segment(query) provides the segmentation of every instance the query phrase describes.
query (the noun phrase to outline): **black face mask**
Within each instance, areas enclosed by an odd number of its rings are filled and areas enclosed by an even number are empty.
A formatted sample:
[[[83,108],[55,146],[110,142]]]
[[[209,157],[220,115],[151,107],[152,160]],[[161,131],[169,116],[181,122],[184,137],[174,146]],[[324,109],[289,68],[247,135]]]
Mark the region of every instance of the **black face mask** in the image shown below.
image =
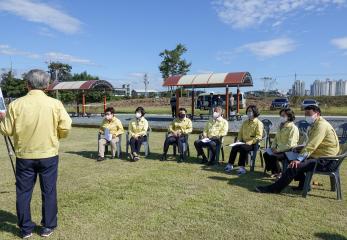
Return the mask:
[[[186,115],[184,114],[179,114],[179,118],[182,119],[184,119]]]

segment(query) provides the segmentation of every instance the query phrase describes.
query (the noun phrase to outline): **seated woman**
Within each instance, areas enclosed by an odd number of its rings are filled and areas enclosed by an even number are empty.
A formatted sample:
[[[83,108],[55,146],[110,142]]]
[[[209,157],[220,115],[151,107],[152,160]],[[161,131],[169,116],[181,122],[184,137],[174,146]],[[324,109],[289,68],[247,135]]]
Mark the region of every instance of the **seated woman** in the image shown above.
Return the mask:
[[[148,122],[144,117],[145,113],[145,111],[143,107],[138,107],[135,111],[135,119],[131,120],[128,127],[129,134],[130,138],[129,142],[131,149],[131,157],[133,161],[138,161],[139,159],[139,154],[142,143],[147,140],[147,138]]]
[[[285,159],[284,151],[291,149],[293,147],[297,146],[299,139],[299,131],[296,125],[294,124],[295,116],[294,112],[289,108],[287,109],[282,109],[279,114],[280,114],[280,125],[278,130],[272,143],[270,153],[266,152],[263,154],[265,162],[265,167],[266,171],[271,171],[274,177],[279,177],[281,172],[281,167],[280,169],[279,161]]]
[[[239,153],[239,160],[238,164],[239,168],[238,173],[240,175],[246,173],[245,164],[248,158],[249,152],[254,150],[254,146],[262,139],[263,131],[263,123],[258,119],[259,113],[258,109],[255,105],[251,105],[247,107],[246,112],[249,119],[244,121],[238,134],[237,142],[242,142],[245,144],[240,144],[232,147],[228,163],[225,169],[226,172],[231,172],[234,167],[234,163],[236,159],[237,153]]]
[[[179,110],[178,117],[175,119],[173,121],[169,126],[168,131],[168,136],[165,140],[163,149],[163,153],[160,159],[160,161],[162,161],[166,160],[167,153],[169,146],[170,145],[175,144],[179,147],[178,148],[180,155],[178,162],[182,162],[183,160],[183,145],[186,141],[186,136],[190,133],[191,133],[193,129],[192,126],[192,121],[188,118],[186,116],[186,112],[187,112],[185,108],[180,108]]]
[[[112,153],[112,158],[115,158],[116,149],[116,145],[119,141],[119,136],[124,133],[124,130],[122,124],[120,120],[114,116],[115,112],[114,107],[110,107],[105,110],[105,117],[100,127],[99,132],[103,135],[99,140],[99,146],[98,161],[102,161],[105,160],[104,154],[105,152],[105,145],[109,143],[111,145]]]

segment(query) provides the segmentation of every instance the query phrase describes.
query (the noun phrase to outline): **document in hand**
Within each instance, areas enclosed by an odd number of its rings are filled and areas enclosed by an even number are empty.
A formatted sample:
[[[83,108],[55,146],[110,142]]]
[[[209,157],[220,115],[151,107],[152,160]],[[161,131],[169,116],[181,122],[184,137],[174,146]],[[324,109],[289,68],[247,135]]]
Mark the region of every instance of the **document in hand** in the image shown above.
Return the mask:
[[[201,139],[201,140],[203,143],[207,143],[211,141],[209,138],[203,138],[205,139]]]
[[[285,152],[285,154],[288,160],[291,161],[296,160],[298,158],[299,154],[299,153],[291,151],[287,152]]]
[[[110,141],[112,140],[112,134],[111,134],[109,129],[107,128],[105,128],[104,132],[104,136],[105,140]]]
[[[237,142],[230,144],[227,146],[233,147],[238,145],[242,145],[246,143],[243,142]]]
[[[273,152],[271,148],[267,148],[266,151],[267,154],[271,156],[272,154],[273,156]]]
[[[5,112],[6,110],[5,102],[3,96],[1,89],[0,87],[0,112]]]

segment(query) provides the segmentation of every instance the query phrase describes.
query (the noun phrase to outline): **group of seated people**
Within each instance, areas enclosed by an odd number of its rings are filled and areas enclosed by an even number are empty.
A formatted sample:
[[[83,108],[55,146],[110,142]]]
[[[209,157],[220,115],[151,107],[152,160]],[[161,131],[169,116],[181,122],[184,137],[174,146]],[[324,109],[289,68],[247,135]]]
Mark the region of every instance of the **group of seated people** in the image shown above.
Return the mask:
[[[314,106],[309,106],[305,108],[305,119],[310,125],[308,133],[308,139],[305,145],[298,145],[299,139],[299,131],[297,127],[294,123],[295,115],[291,109],[283,109],[279,112],[280,124],[270,148],[264,152],[265,166],[266,170],[271,171],[273,177],[277,178],[276,182],[268,186],[260,186],[256,187],[256,191],[263,193],[278,193],[288,185],[294,179],[299,181],[298,191],[302,189],[305,177],[304,173],[313,169],[317,158],[323,156],[334,156],[338,154],[339,150],[339,141],[336,133],[334,129],[321,115],[320,107]],[[249,105],[246,110],[248,119],[243,122],[236,139],[239,144],[234,145],[231,149],[228,163],[225,168],[225,172],[231,172],[234,168],[234,163],[238,153],[239,155],[237,175],[242,175],[246,173],[245,165],[250,154],[263,138],[264,124],[258,119],[259,111],[255,105]],[[201,164],[213,165],[218,164],[218,160],[216,156],[223,142],[223,137],[227,135],[229,129],[228,125],[228,121],[223,118],[223,111],[221,107],[214,107],[212,118],[206,123],[203,131],[200,136],[194,143],[198,157],[202,158]],[[180,108],[176,118],[169,125],[160,161],[166,161],[169,146],[174,144],[178,147],[179,157],[178,162],[184,161],[184,153],[185,149],[184,144],[188,144],[188,136],[193,130],[192,122],[187,116],[187,112],[185,108]],[[99,152],[98,161],[104,161],[105,144],[110,144],[112,151],[112,158],[115,158],[116,145],[124,131],[121,121],[115,117],[114,107],[106,108],[105,117],[100,128],[100,134],[106,134],[112,137],[99,139]],[[135,118],[129,122],[128,131],[130,138],[128,143],[131,149],[130,158],[134,161],[138,161],[140,157],[139,153],[142,143],[147,140],[147,133],[149,126],[145,117],[145,109],[139,106],[135,111]],[[329,162],[319,161],[318,165],[318,169],[332,169],[335,163],[330,161]],[[288,159],[286,152],[294,152],[295,159]],[[207,148],[209,153],[207,158],[203,148]],[[286,169],[283,168],[285,162],[289,162]]]

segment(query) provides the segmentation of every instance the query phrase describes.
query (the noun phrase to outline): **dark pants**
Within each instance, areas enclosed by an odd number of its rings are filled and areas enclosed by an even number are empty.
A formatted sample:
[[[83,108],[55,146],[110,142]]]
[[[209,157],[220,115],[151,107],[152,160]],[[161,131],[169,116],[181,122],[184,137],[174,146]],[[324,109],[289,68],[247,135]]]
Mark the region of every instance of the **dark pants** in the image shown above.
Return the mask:
[[[35,226],[31,219],[30,203],[31,201],[33,189],[38,175],[39,177],[42,200],[42,218],[41,222],[42,226],[49,228],[55,228],[57,225],[57,194],[56,187],[58,168],[58,156],[48,158],[31,160],[33,159],[23,159],[17,158],[16,163],[16,203],[18,222],[18,226],[20,227],[22,234],[30,234]]]
[[[171,110],[173,119],[175,116],[176,118],[176,105],[171,105]]]
[[[194,143],[196,150],[198,154],[198,156],[202,156],[205,160],[206,158],[206,156],[203,150],[203,148],[208,148],[210,151],[210,160],[208,161],[212,162],[215,161],[216,152],[217,148],[217,145],[221,145],[220,140],[219,138],[210,138],[211,141],[206,143],[201,141],[202,140],[196,140]]]
[[[280,192],[291,183],[294,179],[298,181],[299,181],[299,187],[303,187],[304,186],[305,178],[305,173],[309,171],[313,171],[315,164],[317,160],[313,159],[308,159],[299,164],[297,168],[287,168],[282,175],[281,178],[274,183],[270,185],[269,186],[270,189],[275,192]],[[337,161],[326,161],[322,160],[318,162],[317,166],[317,170],[326,172],[327,171],[333,171],[336,167]]]
[[[175,144],[178,146],[178,150],[181,155],[183,155],[183,143],[187,142],[186,141],[186,137],[184,136],[177,137],[173,136],[169,136],[165,139],[163,153],[166,155],[168,151],[169,146]]]
[[[236,159],[237,153],[239,153],[239,157],[238,166],[245,166],[246,162],[248,159],[248,155],[250,151],[253,151],[254,147],[254,145],[241,144],[233,147],[232,146],[231,152],[229,158],[229,164],[234,164],[234,163]]]
[[[277,174],[281,172],[281,168],[279,162],[283,160],[286,160],[284,154],[269,155],[269,154],[265,152],[263,155],[265,162],[265,170],[267,171],[271,171],[272,174]]]
[[[147,141],[147,136],[141,136],[136,139],[133,137],[131,137],[129,141],[131,149],[132,154],[133,153],[137,153],[137,155],[140,151],[141,146],[143,142]]]

